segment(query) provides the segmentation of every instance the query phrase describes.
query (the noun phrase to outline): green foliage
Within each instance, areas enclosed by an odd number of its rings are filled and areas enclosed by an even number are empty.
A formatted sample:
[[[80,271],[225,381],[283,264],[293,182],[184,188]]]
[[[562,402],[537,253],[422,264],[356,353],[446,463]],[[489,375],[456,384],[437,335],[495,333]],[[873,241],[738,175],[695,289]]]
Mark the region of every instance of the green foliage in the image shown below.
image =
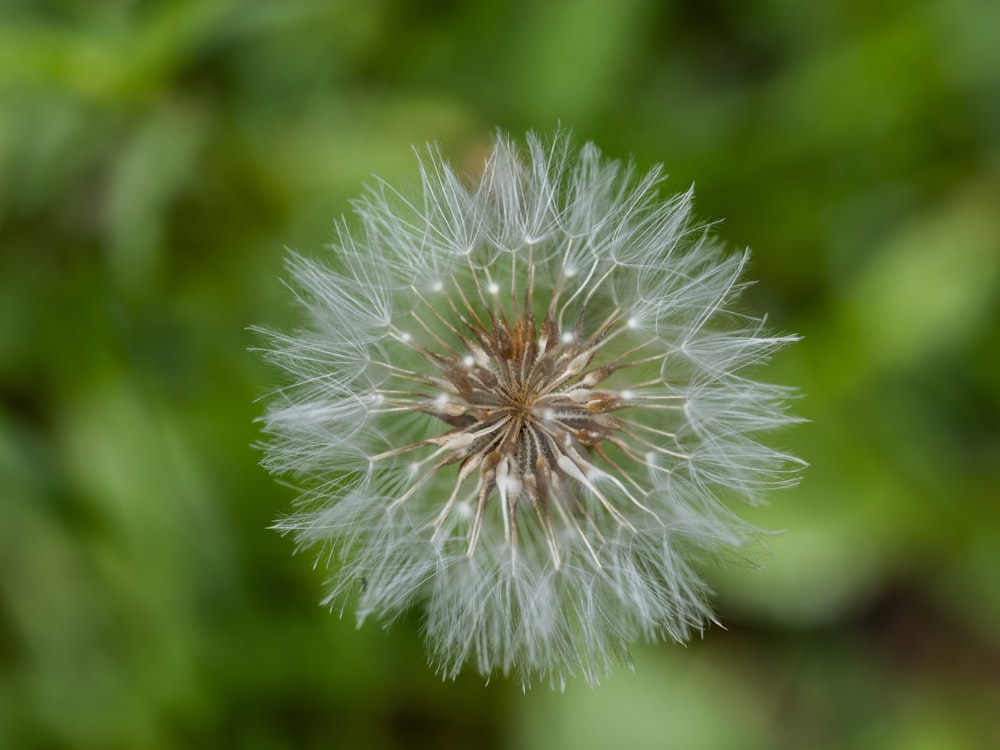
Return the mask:
[[[13,748],[330,747],[488,747],[883,748],[984,748],[997,744],[1000,653],[1000,377],[1000,106],[1000,11],[988,0],[620,2],[411,3],[404,0],[97,2],[6,0],[0,6],[0,746]],[[798,411],[813,422],[783,436],[789,448],[813,464],[799,489],[778,494],[753,520],[780,529],[760,570],[734,566],[715,576],[725,626],[685,649],[667,646],[636,653],[636,675],[619,674],[596,692],[572,684],[565,694],[531,693],[468,676],[443,684],[424,666],[417,615],[388,632],[354,626],[317,608],[323,577],[268,527],[293,497],[256,466],[254,417],[274,375],[252,353],[248,324],[294,320],[279,279],[285,244],[311,255],[373,171],[396,182],[412,179],[412,144],[436,139],[451,160],[473,172],[494,129],[550,131],[557,121],[616,156],[666,164],[675,190],[697,179],[699,214],[726,217],[720,236],[755,248],[750,309],[774,311],[772,325],[807,337],[778,359],[776,379],[803,388]]]

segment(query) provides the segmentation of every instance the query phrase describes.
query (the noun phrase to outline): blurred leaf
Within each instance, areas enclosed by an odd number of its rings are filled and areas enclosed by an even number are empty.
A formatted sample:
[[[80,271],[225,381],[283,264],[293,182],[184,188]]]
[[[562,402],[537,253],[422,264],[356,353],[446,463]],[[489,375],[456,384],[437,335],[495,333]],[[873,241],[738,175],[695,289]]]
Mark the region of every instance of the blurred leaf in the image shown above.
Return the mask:
[[[502,63],[511,89],[517,92],[517,98],[512,103],[516,110],[522,111],[527,121],[550,127],[560,120],[566,124],[578,122],[598,113],[604,93],[618,85],[633,63],[632,40],[641,29],[642,9],[648,5],[644,0],[629,0],[613,3],[596,0],[569,0],[562,2],[530,5],[518,20],[516,45],[505,46],[508,53]]]
[[[981,184],[967,186],[937,210],[907,225],[882,248],[874,249],[873,256],[845,300],[851,322],[865,348],[865,357],[870,367],[906,368],[935,352],[960,347],[981,335],[986,325],[992,325],[1000,279],[1000,223],[996,209],[1000,193],[995,185]]]
[[[107,242],[108,264],[114,275],[125,288],[148,289],[154,278],[158,256],[163,252],[164,232],[169,210],[178,194],[199,179],[197,162],[208,124],[203,117],[182,105],[168,104],[151,113],[144,124],[133,133],[129,142],[123,145],[112,176],[107,208],[108,235]]]
[[[767,747],[764,728],[748,696],[740,695],[740,686],[732,681],[713,663],[711,654],[696,644],[688,651],[671,644],[657,649],[637,648],[638,666],[633,674],[625,669],[607,679],[598,690],[573,683],[563,692],[533,694],[523,707],[523,724],[514,738],[514,747],[542,750],[550,748],[573,748],[577,750],[602,750],[612,747],[647,750],[675,747],[687,750],[750,750]]]

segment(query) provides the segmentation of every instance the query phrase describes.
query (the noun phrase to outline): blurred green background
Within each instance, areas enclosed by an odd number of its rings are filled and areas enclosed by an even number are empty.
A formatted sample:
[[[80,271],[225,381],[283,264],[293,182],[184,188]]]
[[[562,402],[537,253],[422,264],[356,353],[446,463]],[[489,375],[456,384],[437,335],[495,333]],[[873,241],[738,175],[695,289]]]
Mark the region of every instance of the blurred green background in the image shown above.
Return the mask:
[[[0,748],[606,748],[955,750],[1000,747],[1000,6],[992,0],[695,1],[411,2],[405,0],[148,2],[0,0]],[[285,246],[316,255],[371,173],[405,184],[413,181],[412,144],[435,139],[453,162],[473,172],[495,130],[551,132],[558,122],[616,157],[666,165],[674,191],[697,181],[699,215],[726,219],[717,230],[730,246],[755,249],[749,307],[806,339],[781,355],[766,377],[803,388],[796,410],[812,422],[775,438],[812,463],[800,487],[745,515],[778,534],[761,569],[712,569],[723,623],[692,644],[636,647],[634,675],[623,668],[595,690],[574,682],[561,694],[470,674],[443,684],[425,664],[417,615],[386,632],[373,622],[361,630],[318,607],[324,575],[267,526],[290,508],[294,494],[257,468],[255,416],[277,376],[251,352],[250,324],[290,325],[296,314],[280,282]]]

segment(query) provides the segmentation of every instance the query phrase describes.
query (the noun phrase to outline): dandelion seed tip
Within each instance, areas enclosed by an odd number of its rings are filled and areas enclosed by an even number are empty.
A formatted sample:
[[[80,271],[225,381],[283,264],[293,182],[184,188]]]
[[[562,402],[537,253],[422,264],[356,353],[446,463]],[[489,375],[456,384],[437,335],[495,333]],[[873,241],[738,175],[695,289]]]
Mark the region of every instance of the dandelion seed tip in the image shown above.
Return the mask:
[[[639,321],[637,317],[633,316],[627,320],[626,324],[627,328],[634,330],[639,327]]]
[[[573,343],[575,336],[570,332],[566,332],[562,334],[561,339],[562,343],[566,344]]]
[[[626,401],[630,401],[634,400],[635,396],[634,391],[630,390],[624,390],[619,393],[620,399]]]
[[[471,355],[466,355],[462,358],[462,362],[465,367],[470,368],[474,365],[475,361]]]
[[[546,408],[541,411],[541,416],[544,421],[550,422],[555,419],[555,413],[554,409],[550,408]]]
[[[522,484],[521,480],[515,477],[508,477],[503,483],[503,489],[508,496],[516,498],[520,493],[522,489]]]
[[[500,289],[499,285],[495,282],[490,282],[487,287],[488,291],[491,295],[496,295],[499,293]]]

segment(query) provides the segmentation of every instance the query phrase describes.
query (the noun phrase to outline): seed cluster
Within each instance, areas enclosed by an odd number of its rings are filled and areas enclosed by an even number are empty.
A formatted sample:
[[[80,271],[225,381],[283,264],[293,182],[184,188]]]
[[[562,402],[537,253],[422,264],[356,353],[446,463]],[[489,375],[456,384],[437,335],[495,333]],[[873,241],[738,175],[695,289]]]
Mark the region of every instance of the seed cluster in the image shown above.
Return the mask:
[[[691,220],[693,191],[663,197],[661,167],[639,174],[632,165],[604,158],[592,143],[572,149],[567,133],[546,140],[530,134],[523,145],[499,135],[477,179],[464,179],[431,147],[419,159],[420,188],[409,194],[379,180],[355,204],[357,223],[339,222],[329,263],[292,255],[289,267],[294,293],[307,314],[306,324],[290,333],[267,330],[265,356],[291,375],[262,419],[267,437],[264,465],[302,486],[300,509],[276,525],[304,547],[318,548],[331,577],[326,603],[353,606],[359,625],[370,616],[388,623],[418,608],[431,661],[445,676],[454,677],[470,662],[484,675],[518,673],[524,686],[539,678],[558,686],[575,674],[594,684],[639,640],[687,640],[714,620],[698,561],[744,547],[757,533],[729,507],[734,499],[757,503],[768,489],[795,484],[802,462],[762,441],[765,433],[797,421],[786,412],[789,389],[758,381],[751,372],[797,336],[770,335],[763,320],[736,310],[748,253],[727,253],[707,228]]]
[[[417,312],[412,315],[435,342],[434,350],[417,344],[408,333],[397,338],[418,353],[431,374],[392,367],[393,378],[410,384],[408,390],[381,390],[378,398],[392,410],[406,410],[434,416],[452,428],[441,434],[370,457],[372,463],[432,446],[433,452],[414,465],[415,476],[423,469],[427,478],[446,466],[458,464],[457,479],[434,524],[435,538],[457,506],[472,510],[467,532],[467,557],[474,554],[492,496],[502,504],[503,534],[513,556],[517,553],[519,508],[527,502],[540,526],[557,569],[561,564],[559,528],[575,528],[598,568],[602,564],[580,523],[586,525],[603,542],[600,530],[590,517],[588,492],[617,523],[635,530],[598,482],[605,479],[617,489],[613,494],[619,503],[623,496],[649,513],[641,498],[648,494],[608,451],[612,446],[627,459],[647,464],[646,446],[668,453],[676,459],[688,458],[641,439],[632,428],[644,425],[622,417],[619,412],[639,406],[637,390],[656,382],[638,383],[626,391],[601,386],[616,372],[663,358],[663,354],[642,356],[651,341],[607,357],[600,356],[607,344],[636,325],[624,310],[616,308],[588,333],[585,326],[587,304],[579,305],[571,329],[559,325],[567,307],[559,307],[567,274],[554,290],[540,324],[533,310],[534,264],[528,264],[523,304],[519,305],[516,288],[510,292],[514,313],[508,313],[498,301],[498,285],[474,279],[481,310],[473,306],[456,281],[447,315],[413,288],[424,309],[455,341],[447,343]],[[410,488],[392,504],[405,503],[425,482],[418,475]],[[664,405],[645,404],[654,409]]]

